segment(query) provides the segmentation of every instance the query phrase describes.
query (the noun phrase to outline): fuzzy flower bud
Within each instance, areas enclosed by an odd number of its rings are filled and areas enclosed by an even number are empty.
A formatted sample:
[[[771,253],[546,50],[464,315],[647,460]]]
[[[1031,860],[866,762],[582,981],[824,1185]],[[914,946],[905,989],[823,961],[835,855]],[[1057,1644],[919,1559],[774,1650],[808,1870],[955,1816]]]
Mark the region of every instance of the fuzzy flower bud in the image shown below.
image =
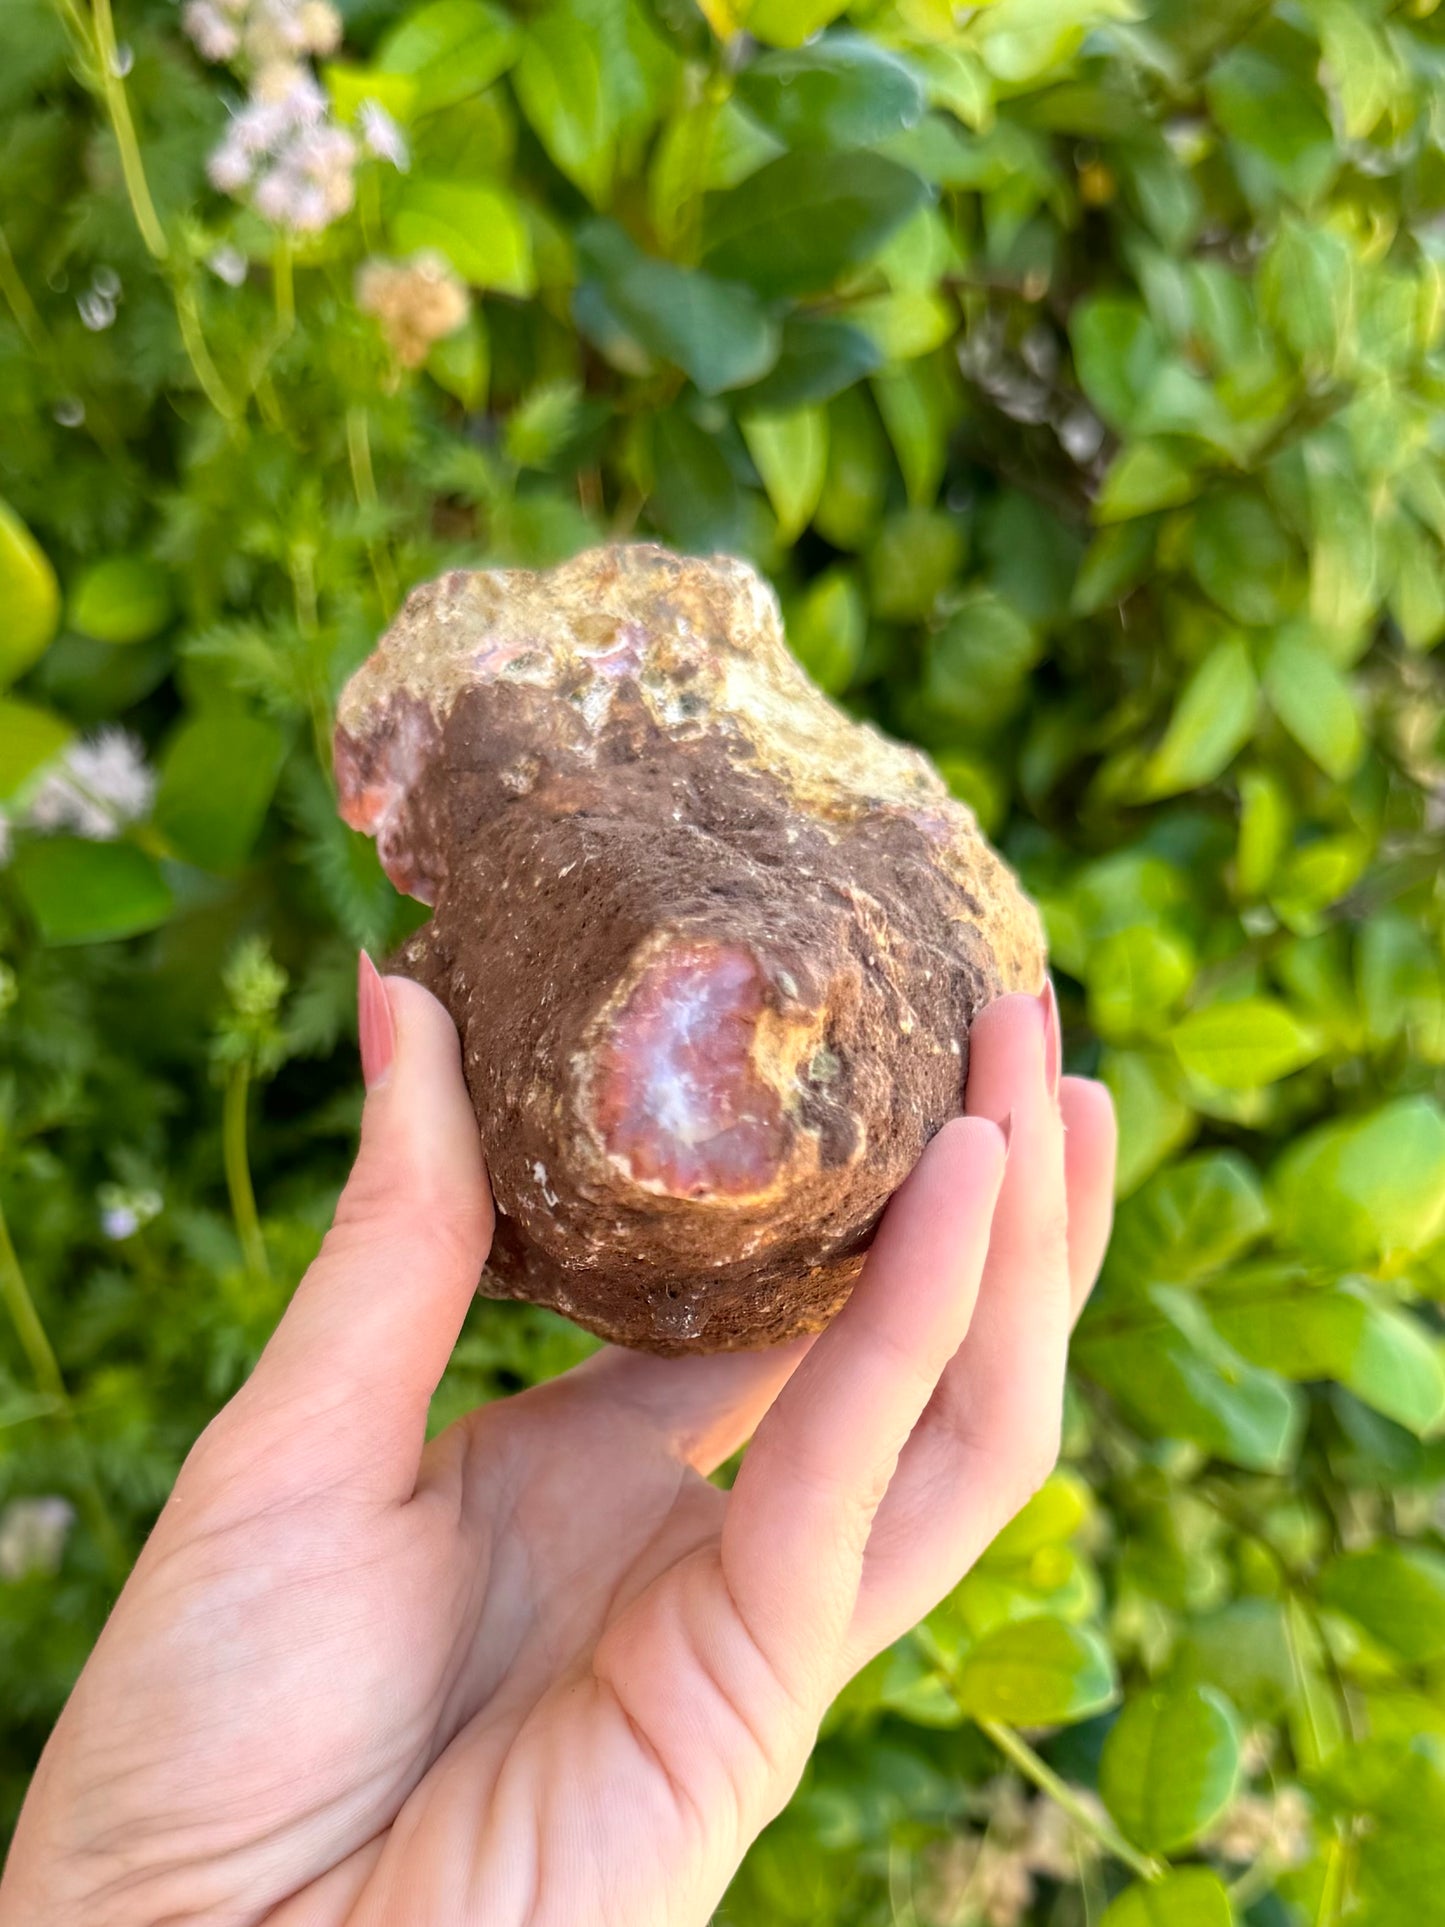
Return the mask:
[[[464,284],[440,255],[424,251],[403,264],[376,258],[364,264],[357,278],[357,302],[362,311],[375,316],[397,361],[407,367],[417,367],[424,361],[433,343],[457,330],[469,314],[469,298]]]

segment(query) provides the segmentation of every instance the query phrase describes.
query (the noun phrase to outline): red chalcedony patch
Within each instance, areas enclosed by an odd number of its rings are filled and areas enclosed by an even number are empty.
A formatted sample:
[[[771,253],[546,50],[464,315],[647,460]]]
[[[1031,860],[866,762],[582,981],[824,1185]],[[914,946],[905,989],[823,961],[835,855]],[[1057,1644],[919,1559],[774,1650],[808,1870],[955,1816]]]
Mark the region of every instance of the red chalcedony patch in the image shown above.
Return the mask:
[[[607,1151],[624,1164],[633,1180],[675,1197],[744,1196],[764,1190],[774,1177],[787,1143],[779,1096],[758,1077],[752,1062],[753,1039],[763,1004],[763,984],[756,958],[742,946],[700,942],[672,945],[647,966],[595,1055],[594,1115]]]

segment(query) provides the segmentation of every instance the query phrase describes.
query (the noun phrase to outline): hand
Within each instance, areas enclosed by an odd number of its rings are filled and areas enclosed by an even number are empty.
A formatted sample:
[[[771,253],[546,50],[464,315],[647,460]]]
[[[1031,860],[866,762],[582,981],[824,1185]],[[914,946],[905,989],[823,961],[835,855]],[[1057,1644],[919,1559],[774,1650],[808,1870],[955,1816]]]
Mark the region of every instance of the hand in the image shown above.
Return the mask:
[[[22,1816],[0,1897],[2,1927],[144,1927],[269,1922],[272,1927],[702,1927],[751,1840],[794,1790],[828,1701],[851,1674],[934,1605],[1045,1477],[1057,1453],[1067,1334],[1101,1260],[1110,1218],[1114,1127],[1102,1087],[1058,1074],[1053,998],[1002,998],[974,1027],[967,1116],[943,1128],[889,1208],[854,1296],[823,1336],[769,1352],[664,1360],[607,1349],[561,1379],[480,1410],[424,1444],[427,1409],[471,1299],[493,1218],[451,1022],[423,989],[392,978],[370,991],[371,1079],[359,1158],[327,1239],[249,1381],[200,1438],[46,1749]],[[705,1476],[757,1429],[731,1494]]]

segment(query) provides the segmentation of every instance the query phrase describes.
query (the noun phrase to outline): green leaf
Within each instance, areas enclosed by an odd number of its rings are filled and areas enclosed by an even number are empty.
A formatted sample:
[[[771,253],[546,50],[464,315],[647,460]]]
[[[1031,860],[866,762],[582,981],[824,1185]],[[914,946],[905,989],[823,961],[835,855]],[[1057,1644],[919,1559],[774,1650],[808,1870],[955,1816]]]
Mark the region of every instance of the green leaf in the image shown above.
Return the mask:
[[[1251,1470],[1278,1472],[1289,1466],[1297,1448],[1305,1411],[1300,1395],[1277,1375],[1252,1365],[1222,1339],[1199,1300],[1176,1286],[1153,1286],[1145,1296],[1158,1324],[1132,1313],[1123,1325],[1102,1312],[1082,1325],[1074,1346],[1084,1370],[1114,1396],[1133,1422],[1153,1437],[1191,1440],[1225,1461]]]
[[[535,280],[530,233],[514,196],[506,188],[476,181],[449,181],[416,177],[407,181],[401,189],[390,220],[391,245],[402,254],[433,249],[445,257],[460,276],[472,286],[521,297],[534,292]]]
[[[1350,1281],[1329,1288],[1277,1267],[1259,1279],[1226,1280],[1227,1289],[1211,1296],[1211,1313],[1219,1333],[1245,1357],[1297,1383],[1333,1378],[1372,1408],[1420,1437],[1435,1433],[1445,1416],[1445,1363],[1439,1345],[1415,1318],[1385,1303],[1362,1284]]]
[[[46,944],[59,946],[116,940],[151,930],[165,921],[172,908],[172,895],[155,861],[134,845],[123,842],[100,842],[57,836],[28,841],[17,849],[12,867],[15,883]]]
[[[1208,497],[1195,512],[1189,538],[1189,562],[1201,587],[1234,621],[1247,626],[1267,626],[1283,621],[1303,599],[1304,580],[1298,551],[1262,498],[1243,490],[1223,490]]]
[[[777,516],[779,541],[792,544],[809,524],[822,492],[827,462],[827,413],[816,407],[788,413],[744,417],[740,424],[748,449]]]
[[[1120,1207],[1108,1259],[1108,1277],[1140,1287],[1163,1281],[1186,1283],[1213,1272],[1261,1236],[1270,1226],[1271,1214],[1251,1165],[1232,1152],[1209,1152],[1181,1161],[1159,1174]]]
[[[1095,520],[1101,523],[1119,522],[1189,501],[1199,492],[1200,479],[1195,461],[1176,444],[1147,439],[1128,443],[1111,465],[1095,505]]]
[[[59,592],[54,570],[29,530],[4,500],[0,498],[0,608],[5,612],[0,634],[0,689],[8,685],[32,666],[44,652],[55,633],[59,617]]]
[[[1099,1927],[1234,1927],[1235,1917],[1227,1890],[1215,1872],[1196,1867],[1171,1873],[1158,1882],[1136,1884],[1126,1889],[1106,1909]]]
[[[1326,1124],[1307,1134],[1285,1153],[1273,1173],[1272,1186],[1282,1229],[1302,1249],[1331,1264],[1369,1266],[1425,1251],[1445,1230],[1445,1115],[1428,1097],[1403,1097],[1363,1117]]]
[[[835,547],[847,551],[862,549],[874,532],[892,469],[889,447],[875,410],[863,389],[853,386],[837,396],[829,409],[829,454],[823,492],[814,519],[815,528]]]
[[[1196,1841],[1233,1799],[1240,1777],[1239,1735],[1234,1710],[1220,1692],[1206,1686],[1187,1686],[1171,1690],[1154,1690],[1129,1700],[1106,1738],[1100,1764],[1100,1792],[1125,1835],[1148,1853],[1169,1854]]]
[[[888,369],[875,376],[871,385],[901,471],[910,505],[924,509],[934,502],[946,466],[948,439],[958,411],[956,391],[937,358]]]
[[[473,311],[462,326],[432,345],[425,363],[427,372],[438,385],[453,396],[470,412],[479,408],[486,399],[490,372],[489,339],[483,316]]]
[[[74,736],[74,729],[68,721],[37,705],[12,698],[0,698],[0,803],[6,802],[17,793],[25,782],[61,752]]]
[[[287,740],[274,724],[244,712],[228,709],[207,709],[183,722],[170,738],[162,757],[154,816],[156,827],[181,857],[201,867],[224,874],[240,868],[250,854],[269,805],[286,754]]]
[[[847,0],[709,0],[705,12],[712,8],[734,12],[734,26],[724,30],[713,20],[714,29],[724,38],[737,26],[744,25],[753,37],[769,45],[788,48],[799,47],[846,10]]]
[[[829,287],[846,270],[867,259],[924,201],[925,187],[914,173],[881,155],[858,151],[839,154],[799,153],[780,157],[729,191],[708,197],[704,219],[704,266],[724,278],[745,281],[765,295],[811,292]]]
[[[1321,1041],[1316,1031],[1302,1022],[1287,1005],[1265,997],[1252,997],[1208,1006],[1189,1013],[1168,1035],[1184,1068],[1226,1089],[1248,1090],[1272,1083],[1320,1055]]]
[[[780,347],[779,329],[751,289],[650,257],[635,247],[620,227],[599,222],[586,225],[576,237],[583,270],[596,277],[609,310],[648,351],[682,368],[704,394],[713,395],[755,382],[774,366]]]
[[[372,63],[381,74],[408,76],[415,82],[413,113],[434,113],[482,91],[515,62],[522,42],[517,24],[506,12],[484,0],[432,0],[404,16],[381,40]]]
[[[774,136],[790,148],[844,149],[869,146],[917,122],[925,107],[922,85],[904,61],[891,51],[857,34],[836,34],[791,51],[768,52],[744,67],[736,82],[736,97]]]
[[[1328,116],[1317,89],[1254,45],[1242,45],[1215,64],[1205,87],[1210,110],[1230,141],[1248,194],[1260,205],[1270,205],[1283,196],[1309,206],[1330,182],[1340,162]]]
[[[1384,1545],[1339,1556],[1323,1573],[1319,1587],[1322,1603],[1355,1619],[1381,1645],[1411,1665],[1430,1665],[1445,1657],[1445,1556],[1421,1546]]]
[[[173,615],[174,605],[169,574],[160,565],[140,556],[112,556],[88,566],[70,592],[67,611],[69,623],[82,634],[107,644],[131,644],[146,640],[164,628]]]
[[[1011,604],[991,589],[976,586],[963,593],[944,626],[928,638],[924,687],[931,706],[980,730],[1004,720],[1019,707],[1027,677],[1042,653],[1039,639]]]
[[[963,562],[966,545],[963,527],[955,518],[942,511],[919,508],[896,512],[884,520],[867,556],[870,604],[876,616],[884,620],[908,621],[926,617]]]
[[[776,363],[762,380],[749,388],[740,402],[750,414],[785,413],[799,407],[823,402],[848,389],[881,364],[883,354],[871,336],[851,323],[831,318],[791,314],[783,320],[780,351]]]
[[[1097,1634],[1054,1617],[1037,1617],[1001,1626],[978,1642],[961,1662],[956,1683],[960,1702],[971,1717],[1027,1726],[1064,1724],[1084,1719],[1111,1703],[1118,1691],[1110,1655]]]
[[[1445,1053],[1445,961],[1426,930],[1408,916],[1387,911],[1371,917],[1359,931],[1356,948],[1356,974],[1360,1003],[1370,1041],[1382,1045],[1406,1035],[1414,1051],[1436,1063]]]
[[[830,694],[839,694],[851,684],[862,658],[868,615],[863,597],[852,571],[840,565],[819,574],[789,612],[786,631],[790,648],[816,684]]]
[[[1287,794],[1275,773],[1265,770],[1247,770],[1239,775],[1240,823],[1236,860],[1236,887],[1241,898],[1257,897],[1268,885],[1290,838],[1291,816]]]
[[[1181,1093],[1181,1075],[1171,1054],[1155,1051],[1109,1049],[1103,1055],[1098,1072],[1113,1098],[1120,1131],[1115,1195],[1127,1198],[1163,1161],[1189,1141],[1198,1123],[1194,1112]]]
[[[1366,741],[1351,689],[1344,676],[1297,625],[1287,625],[1275,638],[1267,655],[1263,678],[1264,688],[1273,710],[1301,747],[1334,779],[1341,782],[1357,769]]]
[[[560,172],[580,188],[594,206],[602,206],[609,197],[616,158],[612,111],[596,41],[565,5],[557,5],[529,17],[512,82],[524,115]]]
[[[673,405],[656,420],[653,439],[655,482],[652,512],[674,544],[693,554],[735,549],[742,525],[742,493],[718,439],[699,426],[684,406]]]
[[[1087,966],[1088,1005],[1091,1024],[1101,1036],[1111,1038],[1157,1032],[1197,972],[1197,960],[1191,946],[1179,934],[1151,925],[1135,925],[1110,934],[1091,950]]]
[[[1069,319],[1076,371],[1084,391],[1100,415],[1116,429],[1128,433],[1156,382],[1166,356],[1165,344],[1139,301],[1115,296],[1092,296],[1079,303]]]
[[[1253,733],[1258,707],[1258,688],[1247,645],[1242,637],[1232,635],[1217,643],[1185,685],[1160,744],[1147,763],[1142,781],[1145,795],[1156,798],[1198,788],[1220,776]]]

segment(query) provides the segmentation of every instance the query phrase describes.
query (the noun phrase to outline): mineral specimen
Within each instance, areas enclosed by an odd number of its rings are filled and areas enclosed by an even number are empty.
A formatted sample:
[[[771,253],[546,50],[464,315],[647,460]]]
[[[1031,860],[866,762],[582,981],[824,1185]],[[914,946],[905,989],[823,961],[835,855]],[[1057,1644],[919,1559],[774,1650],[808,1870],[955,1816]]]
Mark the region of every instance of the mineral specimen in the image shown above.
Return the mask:
[[[1040,986],[1045,956],[1037,913],[923,756],[850,719],[813,688],[786,649],[776,601],[751,568],[730,558],[685,559],[644,545],[597,549],[549,572],[454,572],[417,591],[341,697],[334,759],[344,819],[375,837],[387,874],[434,912],[393,965],[433,989],[455,1018],[500,1217],[483,1291],[548,1304],[609,1339],[663,1353],[759,1346],[823,1324],[848,1295],[881,1210],[934,1131],[962,1106],[971,1019],[997,993]]]

